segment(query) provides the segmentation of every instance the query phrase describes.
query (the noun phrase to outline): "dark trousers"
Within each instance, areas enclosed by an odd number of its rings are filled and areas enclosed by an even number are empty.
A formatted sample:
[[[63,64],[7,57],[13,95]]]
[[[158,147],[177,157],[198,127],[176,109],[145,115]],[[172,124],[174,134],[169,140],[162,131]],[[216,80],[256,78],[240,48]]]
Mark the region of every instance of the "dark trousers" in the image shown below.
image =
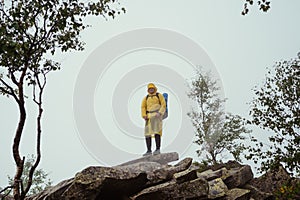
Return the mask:
[[[156,150],[159,150],[161,145],[161,136],[159,134],[155,134],[155,140],[156,146]],[[151,147],[152,139],[151,137],[147,137],[145,138],[146,140],[147,151],[151,151]]]

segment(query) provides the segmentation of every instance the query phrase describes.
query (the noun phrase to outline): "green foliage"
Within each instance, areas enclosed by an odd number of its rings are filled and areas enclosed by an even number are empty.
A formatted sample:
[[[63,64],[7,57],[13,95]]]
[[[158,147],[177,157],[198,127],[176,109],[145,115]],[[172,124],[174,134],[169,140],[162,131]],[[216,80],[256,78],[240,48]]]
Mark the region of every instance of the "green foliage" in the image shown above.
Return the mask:
[[[28,195],[31,195],[36,194],[42,191],[46,188],[50,186],[51,186],[52,182],[48,177],[48,173],[47,173],[42,169],[36,169],[33,175],[32,184],[32,185],[28,193]],[[30,155],[32,156],[28,156],[28,158],[24,164],[23,174],[22,175],[21,180],[24,187],[26,187],[29,179],[29,174],[30,170],[33,165],[35,161],[35,159],[34,155]],[[13,183],[13,177],[12,179],[9,175],[8,177],[9,181],[9,185],[12,185]]]
[[[207,170],[209,166],[209,163],[205,160],[200,161],[202,162],[196,162],[198,161],[193,162],[193,165],[197,167],[199,169],[197,171],[200,173]]]
[[[244,15],[248,14],[249,10],[249,6],[253,6],[255,2],[256,2],[259,7],[259,10],[263,10],[261,11],[266,12],[271,8],[270,4],[271,6],[271,1],[267,0],[260,0],[254,1],[256,0],[245,0],[244,7],[244,8],[241,14]]]
[[[289,182],[283,185],[274,192],[276,200],[291,200],[300,199],[300,183],[299,181],[297,182]]]
[[[7,70],[8,73],[0,72],[0,89],[1,93],[12,95],[14,92],[7,82],[4,84],[4,78],[13,79],[13,75],[18,80],[16,76],[21,74],[26,69],[25,77],[28,84],[36,84],[35,77],[39,74],[46,74],[50,71],[54,71],[60,68],[60,64],[50,59],[46,59],[45,55],[54,55],[57,50],[64,52],[72,50],[83,50],[84,43],[80,39],[80,33],[88,26],[84,24],[83,19],[89,15],[101,15],[105,17],[114,17],[122,11],[125,12],[124,7],[119,10],[114,10],[111,5],[118,2],[114,0],[110,1],[106,0],[102,0],[97,2],[73,0],[49,0],[45,1],[31,0],[16,0],[5,4],[2,0],[0,6],[0,66]]]
[[[255,162],[262,161],[261,171],[266,171],[277,167],[281,164],[289,171],[300,175],[300,154],[299,150],[300,142],[300,97],[300,59],[296,58],[288,61],[277,62],[272,70],[271,68],[266,76],[264,85],[260,88],[256,87],[254,90],[256,97],[251,103],[251,109],[250,114],[252,117],[251,123],[260,127],[265,130],[268,130],[272,134],[269,138],[270,145],[267,146],[261,142],[256,141],[256,146],[250,149],[250,154],[246,157],[249,159],[253,159]]]
[[[220,134],[219,142],[217,144],[217,148],[220,149],[227,149],[233,156],[236,161],[241,162],[240,156],[247,147],[242,143],[238,143],[237,141],[245,140],[247,138],[241,134],[245,133],[249,133],[252,132],[245,127],[246,123],[244,119],[237,115],[234,115],[230,113],[226,113],[224,122],[223,127],[222,134]]]
[[[201,70],[198,70],[195,79],[191,81],[190,90],[188,94],[189,98],[193,100],[197,105],[188,113],[196,132],[196,139],[195,143],[202,147],[197,152],[199,156],[206,155],[207,162],[215,164],[219,162],[217,156],[222,155],[226,151],[233,155],[234,159],[240,162],[240,156],[247,147],[241,142],[246,138],[243,134],[251,132],[245,127],[245,120],[239,116],[228,113],[225,113],[223,109],[225,100],[219,97],[220,88],[217,86],[217,82],[212,79],[210,74],[202,74]]]

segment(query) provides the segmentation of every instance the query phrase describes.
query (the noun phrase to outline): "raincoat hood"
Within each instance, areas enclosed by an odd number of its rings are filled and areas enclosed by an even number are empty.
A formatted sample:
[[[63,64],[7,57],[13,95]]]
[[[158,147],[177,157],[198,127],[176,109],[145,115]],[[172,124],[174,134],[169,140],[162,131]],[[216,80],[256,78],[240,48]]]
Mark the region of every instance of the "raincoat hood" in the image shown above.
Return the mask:
[[[153,83],[149,83],[148,86],[148,92],[150,88],[154,88],[155,89],[154,94],[157,92],[157,88],[156,87]]]

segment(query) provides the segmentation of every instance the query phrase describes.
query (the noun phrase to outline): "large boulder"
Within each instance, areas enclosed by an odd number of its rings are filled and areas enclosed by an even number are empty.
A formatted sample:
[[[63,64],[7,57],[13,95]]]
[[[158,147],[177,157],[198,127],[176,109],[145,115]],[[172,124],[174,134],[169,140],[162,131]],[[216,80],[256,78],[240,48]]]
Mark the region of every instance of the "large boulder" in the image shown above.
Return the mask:
[[[122,166],[129,165],[142,162],[154,162],[158,163],[162,165],[165,165],[171,162],[179,160],[179,156],[177,152],[171,152],[169,153],[163,153],[151,156],[146,156],[133,160],[129,161],[119,165],[117,166]]]
[[[103,167],[89,167],[76,175],[71,185],[66,189],[62,195],[63,199],[80,199],[84,200],[101,199],[105,200],[112,199],[120,199],[125,196],[129,196],[143,189],[148,180],[147,177],[147,173],[139,171],[134,172],[130,170],[125,170],[113,168]]]
[[[138,173],[136,172],[142,173],[146,173],[147,175],[147,180],[146,185],[148,186],[159,183],[166,180],[170,180],[172,177],[174,173],[174,172],[169,170],[168,167],[169,166],[162,165],[158,163],[154,162],[143,162],[139,163],[136,163],[128,165],[122,166],[118,166],[113,168],[123,171],[126,171],[130,173]]]
[[[246,165],[239,168],[233,168],[229,170],[228,169],[228,173],[224,178],[224,182],[227,186],[229,189],[242,187],[243,186],[248,182],[253,179],[253,173],[250,166]]]
[[[174,178],[178,184],[188,181],[193,180],[198,178],[197,175],[197,169],[189,169],[182,171],[174,174]]]
[[[137,172],[131,172],[129,171],[106,167],[89,167],[75,175],[75,178],[65,181],[64,181],[53,187],[49,188],[41,193],[27,198],[26,200],[67,200],[72,199],[77,200],[83,200],[104,199],[102,200],[114,199],[118,200],[136,193],[144,188],[148,180],[147,177],[147,173],[139,171]]]
[[[124,165],[110,168],[96,167],[88,168],[77,174],[72,184],[62,195],[68,199],[80,198],[81,199],[119,199],[130,196],[137,193],[146,187],[166,181],[171,180],[174,174],[187,169],[190,165],[192,159],[185,159],[174,166],[163,165],[153,162],[146,162],[136,163],[128,165]]]
[[[224,168],[219,169],[215,171],[214,171],[211,169],[209,169],[200,173],[197,173],[197,175],[199,178],[203,178],[209,181],[221,177],[221,178],[225,178],[229,176],[229,172],[228,172],[227,168],[223,167]]]
[[[250,181],[250,184],[255,187],[260,189],[262,192],[266,192],[271,193],[278,189],[280,187],[285,184],[291,180],[291,177],[287,171],[281,166],[276,170],[271,170],[267,172],[263,175]]]
[[[300,186],[300,179],[293,178],[281,165],[277,169],[271,170],[267,172],[263,175],[257,178],[252,179],[245,187],[246,188],[250,189],[252,194],[250,195],[257,199],[267,200],[271,200],[275,199],[274,193],[278,191],[285,185],[289,185],[294,188],[298,183]],[[296,199],[300,199],[300,192],[297,194],[299,198],[294,198]]]
[[[145,189],[136,195],[131,198],[134,200],[161,200],[182,199],[189,199],[201,197],[202,198],[207,197],[208,191],[208,184],[206,180],[199,178],[197,178],[197,179],[179,184],[177,184],[175,180],[165,183],[161,184],[148,188]]]
[[[251,195],[250,194],[250,190],[237,188],[233,188],[235,189],[228,190],[226,193],[226,197],[225,200],[249,200]],[[259,200],[258,198],[257,200]]]
[[[62,197],[63,192],[71,185],[74,179],[72,178],[61,182],[55,186],[49,187],[47,189],[36,195],[33,195],[26,198],[26,200],[30,200],[45,199],[50,200],[61,199]]]
[[[227,191],[228,191],[228,187],[225,184],[221,178],[217,178],[208,182],[209,187],[209,191],[208,195],[209,199],[217,199],[217,198],[225,196]]]
[[[64,181],[53,187],[51,187],[39,194],[27,198],[27,200],[39,200],[43,199],[52,200],[56,199],[67,200],[67,199],[94,200],[100,199],[103,200],[110,199],[119,200],[128,198],[148,187],[169,181],[173,178],[175,174],[188,169],[192,162],[192,158],[187,158],[181,161],[177,164],[173,166],[159,163],[165,163],[168,159],[170,162],[174,161],[173,153],[168,154],[152,156],[152,159],[148,158],[145,160],[154,160],[157,162],[151,162],[143,160],[143,162],[131,162],[113,167],[89,167],[76,174],[74,178]],[[158,159],[162,157],[163,161],[159,162]]]
[[[184,159],[178,163],[173,166],[170,166],[169,169],[172,173],[173,171],[173,174],[183,171],[187,169],[191,166],[192,162],[192,158],[186,158]]]
[[[268,192],[263,192],[258,188],[257,188],[249,183],[245,185],[244,188],[249,190],[250,192],[250,196],[255,200],[273,200],[275,199],[273,194]]]
[[[211,167],[206,168],[206,171],[198,172],[199,168],[192,164],[192,158],[186,158],[174,165],[167,164],[167,162],[173,162],[177,157],[178,153],[168,153],[159,155],[144,157],[113,167],[103,167],[99,166],[89,167],[76,174],[74,178],[62,182],[55,186],[51,187],[36,195],[26,198],[26,200],[120,200],[148,200],[152,199],[159,200],[183,200],[187,199],[194,200],[271,200],[275,199],[273,192],[288,181],[292,184],[300,179],[292,179],[284,169],[280,168],[276,171],[269,172],[258,178],[254,178],[250,166],[246,165],[241,165],[236,162],[230,162]]]

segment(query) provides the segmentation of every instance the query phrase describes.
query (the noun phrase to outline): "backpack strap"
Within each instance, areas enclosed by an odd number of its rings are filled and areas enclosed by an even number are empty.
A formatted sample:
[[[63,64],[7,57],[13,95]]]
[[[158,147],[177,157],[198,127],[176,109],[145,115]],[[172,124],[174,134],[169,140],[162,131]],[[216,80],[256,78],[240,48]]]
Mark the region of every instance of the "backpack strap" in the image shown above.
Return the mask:
[[[155,96],[158,98],[160,105],[161,103],[159,97],[159,93],[157,92]],[[147,94],[146,98],[146,102],[149,97],[149,94]]]
[[[158,99],[160,103],[159,94],[159,93],[156,93],[156,96]]]

